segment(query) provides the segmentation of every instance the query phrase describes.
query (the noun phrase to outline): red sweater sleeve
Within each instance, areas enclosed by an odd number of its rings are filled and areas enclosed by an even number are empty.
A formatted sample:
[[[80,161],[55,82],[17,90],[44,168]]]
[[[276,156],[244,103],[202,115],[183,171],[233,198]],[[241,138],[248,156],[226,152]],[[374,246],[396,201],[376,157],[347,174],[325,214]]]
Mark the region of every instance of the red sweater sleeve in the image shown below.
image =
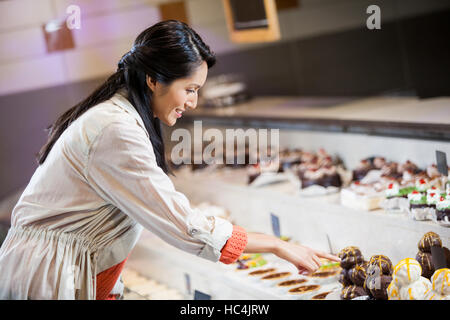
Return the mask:
[[[243,252],[247,244],[248,240],[247,233],[245,229],[239,226],[234,225],[231,237],[227,241],[221,251],[221,256],[219,261],[225,264],[230,264],[236,261]]]

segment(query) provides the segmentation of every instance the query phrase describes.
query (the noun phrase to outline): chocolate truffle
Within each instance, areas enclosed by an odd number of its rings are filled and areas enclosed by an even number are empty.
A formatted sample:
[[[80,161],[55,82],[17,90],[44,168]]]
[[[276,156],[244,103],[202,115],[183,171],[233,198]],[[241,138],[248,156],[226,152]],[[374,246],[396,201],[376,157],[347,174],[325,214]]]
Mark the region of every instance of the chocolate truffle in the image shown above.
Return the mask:
[[[353,267],[355,265],[364,261],[364,257],[363,257],[361,252],[360,249],[354,246],[348,246],[340,251],[338,255],[341,260],[340,263],[341,267],[345,269],[349,269]]]
[[[422,276],[426,278],[430,279],[433,274],[435,270],[432,261],[431,253],[419,251],[416,256],[416,259],[420,264],[422,268]]]
[[[360,296],[363,296],[367,295],[366,290],[365,292],[364,288],[353,285],[351,285],[343,288],[341,292],[341,299],[346,300],[350,300]]]
[[[344,287],[347,286],[352,285],[352,282],[349,276],[349,270],[347,269],[342,269],[342,270],[340,274],[339,281]]]
[[[370,295],[371,296],[378,300],[388,300],[388,294],[387,289],[390,284],[392,281],[392,277],[388,275],[382,275],[380,276],[371,278],[367,278],[366,281],[364,288]]]
[[[443,247],[444,251],[444,252],[446,259],[447,268],[450,268],[450,251],[447,247]]]
[[[353,284],[357,286],[363,287],[365,281],[367,276],[367,270],[368,264],[369,263],[365,262],[356,265],[352,268],[349,270],[349,277]]]
[[[387,275],[391,275],[393,270],[393,268],[391,260],[387,257],[383,255],[375,255],[371,257],[369,261],[369,265],[377,265],[380,271],[380,274]]]
[[[420,251],[431,253],[431,247],[433,246],[437,246],[442,247],[442,242],[438,234],[437,234],[433,232],[427,232],[421,239],[418,244],[418,247]]]

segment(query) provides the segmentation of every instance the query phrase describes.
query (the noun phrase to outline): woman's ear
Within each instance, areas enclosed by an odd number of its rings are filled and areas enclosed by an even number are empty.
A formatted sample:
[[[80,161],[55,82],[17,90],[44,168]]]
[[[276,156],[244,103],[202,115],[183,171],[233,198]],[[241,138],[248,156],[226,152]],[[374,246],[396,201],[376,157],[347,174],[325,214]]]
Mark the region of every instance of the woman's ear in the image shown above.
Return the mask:
[[[146,75],[146,82],[149,88],[152,92],[154,92],[156,87],[156,81],[152,80],[150,76]]]

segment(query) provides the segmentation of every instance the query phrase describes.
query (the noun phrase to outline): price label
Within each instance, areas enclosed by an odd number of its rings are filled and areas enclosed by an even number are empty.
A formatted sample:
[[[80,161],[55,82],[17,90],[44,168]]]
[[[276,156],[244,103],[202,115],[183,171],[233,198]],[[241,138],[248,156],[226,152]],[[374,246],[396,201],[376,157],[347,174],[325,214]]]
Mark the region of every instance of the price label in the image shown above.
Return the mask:
[[[191,294],[191,282],[190,275],[186,273],[183,275],[185,275],[186,289],[188,294]]]
[[[449,175],[448,174],[448,168],[447,164],[446,155],[444,152],[436,150],[436,156],[437,168],[440,173],[445,176]]]
[[[279,238],[281,237],[280,226],[279,218],[275,214],[271,213],[271,217],[272,229],[275,236]]]
[[[194,300],[211,300],[211,296],[207,294],[197,290],[195,290],[194,293]]]

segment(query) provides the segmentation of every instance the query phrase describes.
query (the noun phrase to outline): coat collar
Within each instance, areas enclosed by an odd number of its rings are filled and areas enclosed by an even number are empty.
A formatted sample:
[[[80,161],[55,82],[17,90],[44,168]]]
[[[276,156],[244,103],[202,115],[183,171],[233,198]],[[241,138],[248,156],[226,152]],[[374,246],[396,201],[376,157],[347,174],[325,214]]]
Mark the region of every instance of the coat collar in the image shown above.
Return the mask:
[[[116,92],[110,100],[116,105],[118,106],[126,112],[132,115],[136,120],[139,125],[143,128],[147,135],[148,136],[149,136],[144,123],[141,117],[137,111],[127,98],[128,97],[127,93],[125,89],[121,89]]]

